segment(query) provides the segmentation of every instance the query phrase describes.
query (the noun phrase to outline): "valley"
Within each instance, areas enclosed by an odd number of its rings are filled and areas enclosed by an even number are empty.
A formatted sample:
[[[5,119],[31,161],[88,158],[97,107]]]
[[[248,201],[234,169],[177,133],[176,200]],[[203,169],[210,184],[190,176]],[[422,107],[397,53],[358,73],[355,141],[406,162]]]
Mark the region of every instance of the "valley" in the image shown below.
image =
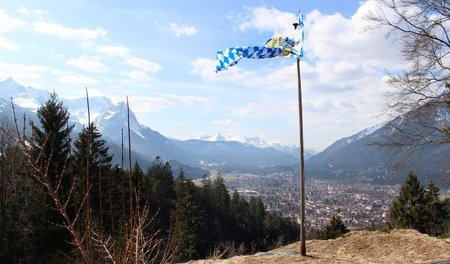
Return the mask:
[[[321,229],[330,221],[331,216],[335,215],[339,215],[347,226],[352,230],[356,230],[382,226],[388,219],[388,211],[393,199],[397,196],[400,185],[379,185],[364,183],[339,182],[334,180],[325,180],[313,179],[306,182],[306,227],[309,231]],[[236,191],[241,195],[248,198],[252,196],[260,197],[269,211],[273,211],[295,219],[299,219],[299,185],[298,174],[294,173],[275,173],[264,175],[233,173],[235,174],[222,174],[227,186],[231,193]]]

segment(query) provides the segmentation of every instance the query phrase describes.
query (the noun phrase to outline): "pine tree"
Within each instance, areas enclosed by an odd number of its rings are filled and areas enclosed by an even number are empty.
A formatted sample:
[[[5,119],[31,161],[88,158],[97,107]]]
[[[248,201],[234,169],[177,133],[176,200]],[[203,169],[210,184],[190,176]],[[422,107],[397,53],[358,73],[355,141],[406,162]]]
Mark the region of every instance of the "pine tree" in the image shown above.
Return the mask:
[[[69,158],[71,149],[70,142],[70,134],[73,129],[74,125],[69,125],[69,114],[67,108],[63,106],[62,102],[57,100],[57,96],[54,92],[48,101],[37,110],[37,116],[40,122],[39,125],[32,124],[32,136],[31,140],[32,146],[32,155],[35,162],[39,165],[39,169],[49,177],[51,181],[51,183],[56,185],[61,177],[63,178],[62,182],[63,186],[62,192],[67,191],[68,185],[67,174],[65,174],[65,170],[69,165]]]
[[[73,166],[73,171],[79,180],[79,191],[78,203],[79,205],[89,189],[89,209],[92,214],[92,219],[102,231],[104,223],[104,218],[108,217],[107,211],[105,206],[109,204],[108,195],[109,186],[108,179],[111,172],[111,164],[112,156],[108,153],[109,149],[105,140],[101,139],[101,134],[95,125],[92,122],[89,127],[82,129],[74,143]],[[109,220],[106,225],[109,227]]]
[[[345,225],[342,220],[338,215],[333,215],[331,219],[329,224],[325,227],[324,234],[324,238],[327,239],[334,239],[344,234],[349,232],[349,230]]]
[[[176,257],[176,261],[182,262],[202,257],[208,252],[205,243],[205,220],[206,216],[205,211],[201,204],[198,188],[194,185],[192,181],[186,179],[182,170],[179,176],[175,183],[176,199],[176,207],[174,215],[175,220],[172,238],[172,247],[175,251]]]
[[[172,171],[169,163],[163,163],[160,157],[156,157],[148,171],[144,180],[144,186],[142,189],[142,199],[149,204],[150,211],[150,215],[156,215],[156,231],[160,231],[162,235],[167,235],[169,231],[171,222],[171,213],[175,206],[175,194],[173,186],[174,182]]]
[[[32,124],[31,151],[33,162],[39,169],[38,174],[47,178],[52,189],[56,190],[58,194],[63,200],[66,199],[72,184],[72,178],[69,172],[71,146],[70,145],[70,134],[73,128],[69,123],[69,115],[66,107],[64,107],[62,102],[58,101],[55,93],[53,93],[48,101],[38,109],[37,114],[40,124]],[[70,236],[67,231],[59,227],[64,221],[51,197],[48,194],[47,197],[42,201],[45,205],[34,220],[33,233],[37,250],[42,257],[42,261],[48,263],[56,260],[52,256],[58,255],[63,251],[63,255],[71,249],[70,240]],[[42,193],[48,191],[42,185]]]
[[[444,204],[439,198],[439,188],[435,186],[431,180],[428,185],[424,190],[425,207],[426,213],[427,211],[426,218],[426,222],[425,226],[427,234],[437,236],[443,233],[443,227],[446,216]]]
[[[390,209],[390,220],[392,225],[397,228],[408,228],[415,229],[422,233],[426,233],[426,210],[425,206],[426,202],[424,195],[424,190],[416,176],[413,172],[409,172],[402,187],[401,186],[400,192],[396,200],[394,200]]]

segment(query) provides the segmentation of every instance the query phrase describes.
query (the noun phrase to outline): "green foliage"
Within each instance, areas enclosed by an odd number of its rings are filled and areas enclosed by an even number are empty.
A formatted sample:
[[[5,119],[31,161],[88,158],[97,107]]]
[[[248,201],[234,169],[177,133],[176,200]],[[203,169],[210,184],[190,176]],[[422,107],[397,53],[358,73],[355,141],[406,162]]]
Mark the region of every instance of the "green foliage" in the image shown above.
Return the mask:
[[[198,258],[204,255],[207,252],[200,252],[208,245],[205,245],[206,225],[206,214],[204,209],[201,205],[201,198],[199,190],[193,183],[192,181],[185,178],[182,170],[179,176],[175,183],[176,199],[176,208],[174,214],[175,221],[172,239],[172,248],[174,249],[176,256],[176,261],[182,262]]]
[[[343,235],[344,234],[349,232],[349,230],[345,225],[342,220],[338,215],[333,215],[331,219],[329,224],[325,227],[323,235],[324,240],[325,239],[334,239]]]
[[[105,140],[101,139],[101,134],[95,125],[92,122],[89,127],[82,129],[74,143],[74,147],[72,159],[72,165],[73,177],[77,177],[77,185],[78,195],[75,202],[77,207],[81,206],[84,197],[89,189],[89,210],[92,214],[92,218],[95,223],[103,229],[104,218],[108,218],[108,210],[103,210],[109,202],[109,177],[112,157],[108,152],[108,148]]]
[[[247,200],[235,191],[231,197],[220,174],[213,179],[205,178],[200,186],[185,178],[182,170],[176,182],[170,165],[157,157],[145,174],[137,162],[130,173],[117,166],[112,167],[107,145],[96,126],[92,123],[81,131],[71,147],[70,134],[73,127],[68,124],[68,111],[53,93],[51,98],[37,110],[40,124],[32,124],[33,135],[30,139],[31,161],[26,159],[25,151],[12,144],[5,145],[1,134],[0,139],[0,263],[61,263],[86,261],[101,263],[104,247],[100,250],[95,246],[110,246],[111,252],[119,252],[114,259],[125,259],[128,255],[133,237],[131,227],[135,230],[138,217],[148,206],[150,218],[144,223],[139,223],[141,239],[148,236],[157,242],[158,248],[173,249],[176,262],[206,257],[217,248],[226,250],[225,256],[270,249],[283,243],[293,242],[298,239],[299,227],[295,222],[276,214],[267,212],[260,198],[254,197]],[[157,261],[165,259],[152,243],[142,247],[151,247],[156,250],[145,255]],[[120,253],[121,247],[128,251]],[[74,231],[81,239],[77,240]],[[82,245],[85,251],[76,245]]]
[[[32,124],[32,136],[31,140],[32,146],[32,152],[33,158],[43,171],[48,174],[53,184],[56,184],[59,177],[65,177],[64,173],[66,167],[69,165],[68,160],[71,151],[70,140],[70,134],[73,128],[73,125],[69,125],[69,114],[66,107],[64,107],[62,102],[58,101],[55,93],[53,93],[48,101],[37,110],[37,116],[40,122],[39,125]],[[67,191],[67,187],[68,186],[64,186],[66,189],[63,191]],[[63,182],[67,184],[65,180]]]
[[[393,203],[390,209],[390,219],[393,226],[399,228],[410,228],[415,229],[421,232],[425,232],[425,225],[424,227],[425,219],[425,205],[424,192],[423,188],[418,180],[416,176],[413,172],[409,172],[397,198]]]
[[[38,174],[45,174],[48,178],[52,186],[64,200],[67,197],[72,184],[72,178],[68,169],[71,165],[69,160],[71,148],[70,143],[70,134],[73,128],[69,123],[69,115],[66,107],[64,107],[62,102],[58,101],[56,94],[53,93],[48,101],[38,109],[37,114],[40,124],[38,125],[32,124],[32,132],[31,143],[32,149],[31,154],[33,159],[39,170]],[[71,250],[72,246],[68,243],[70,236],[68,232],[59,226],[64,222],[63,218],[58,211],[54,202],[48,194],[41,209],[31,221],[33,222],[32,231],[34,235],[33,237],[37,250],[42,257],[38,262],[56,262],[61,253],[66,254]],[[41,185],[42,193],[46,192],[45,188]]]
[[[160,231],[163,236],[168,235],[171,223],[171,214],[175,207],[175,200],[176,198],[174,188],[174,181],[172,171],[169,163],[165,163],[157,156],[148,170],[144,178],[141,197],[150,207],[150,215],[155,215],[156,219],[154,229]]]
[[[439,198],[439,188],[436,187],[433,182],[430,182],[426,188],[422,186],[413,172],[410,172],[407,176],[398,196],[396,200],[394,200],[390,209],[390,225],[395,228],[408,228],[415,229],[422,233],[437,236],[445,233],[445,227],[446,219],[448,219],[448,212],[445,206],[445,201],[441,201]]]

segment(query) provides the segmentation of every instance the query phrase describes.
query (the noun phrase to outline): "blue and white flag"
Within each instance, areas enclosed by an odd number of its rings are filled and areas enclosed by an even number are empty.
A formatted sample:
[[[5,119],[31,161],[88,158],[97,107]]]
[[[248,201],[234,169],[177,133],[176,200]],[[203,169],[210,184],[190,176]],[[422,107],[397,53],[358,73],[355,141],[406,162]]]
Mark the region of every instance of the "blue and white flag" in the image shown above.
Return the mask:
[[[303,16],[299,11],[298,23],[294,23],[295,31],[292,38],[280,35],[272,37],[261,46],[246,46],[226,49],[217,51],[217,61],[216,72],[228,69],[229,67],[237,64],[239,60],[243,58],[260,59],[271,58],[281,56],[287,56],[299,59],[303,57],[304,27]]]
[[[279,56],[283,56],[283,48],[270,48],[262,46],[244,46],[242,47],[230,48],[218,51],[217,54],[217,61],[216,72],[227,69],[231,66],[236,65],[240,59],[244,58],[259,59],[271,58]]]

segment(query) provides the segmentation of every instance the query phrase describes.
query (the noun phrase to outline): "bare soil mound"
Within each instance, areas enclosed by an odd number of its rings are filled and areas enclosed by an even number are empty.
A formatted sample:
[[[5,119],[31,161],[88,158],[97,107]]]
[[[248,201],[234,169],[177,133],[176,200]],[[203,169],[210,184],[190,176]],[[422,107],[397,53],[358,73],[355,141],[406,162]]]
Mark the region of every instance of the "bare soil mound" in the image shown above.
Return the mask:
[[[441,239],[422,234],[414,230],[394,230],[390,232],[381,232],[357,231],[351,232],[335,240],[315,240],[307,241],[307,256],[303,257],[299,255],[299,243],[295,243],[269,252],[264,252],[249,256],[238,256],[224,260],[209,259],[192,262],[197,264],[216,263],[228,264],[235,263],[246,263],[250,264],[263,263],[292,264],[290,263],[429,263],[450,264],[450,239]]]

